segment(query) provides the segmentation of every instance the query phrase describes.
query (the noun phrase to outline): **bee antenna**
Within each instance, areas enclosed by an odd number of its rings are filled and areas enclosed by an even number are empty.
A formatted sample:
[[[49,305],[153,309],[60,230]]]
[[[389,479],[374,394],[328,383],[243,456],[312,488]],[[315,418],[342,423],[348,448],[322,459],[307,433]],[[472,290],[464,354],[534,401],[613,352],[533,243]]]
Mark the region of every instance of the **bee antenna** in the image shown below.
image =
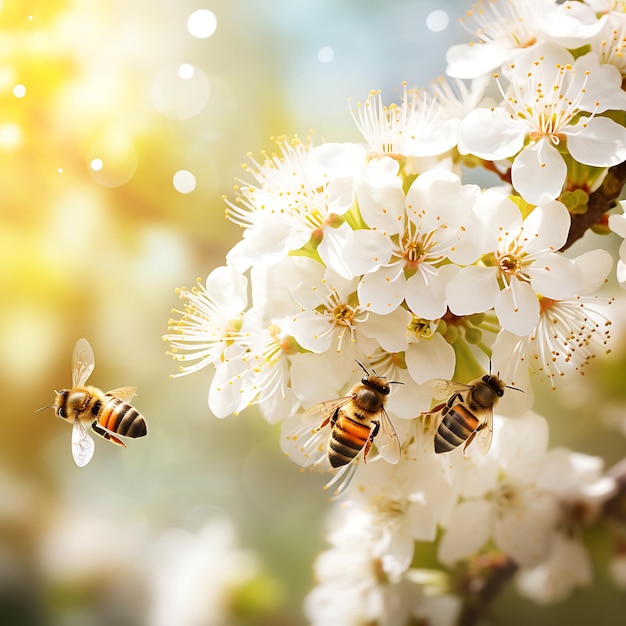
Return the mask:
[[[524,393],[524,390],[518,388],[513,386],[507,385],[505,385],[505,388],[507,388],[518,391]]]
[[[404,382],[402,381],[388,381],[387,385],[388,383],[389,385],[393,384],[404,384]]]
[[[54,404],[50,404],[36,410],[35,413],[42,411],[49,408],[52,408],[56,405]]]
[[[362,363],[357,360],[356,361],[356,362],[366,374],[367,375],[369,376],[369,373]]]

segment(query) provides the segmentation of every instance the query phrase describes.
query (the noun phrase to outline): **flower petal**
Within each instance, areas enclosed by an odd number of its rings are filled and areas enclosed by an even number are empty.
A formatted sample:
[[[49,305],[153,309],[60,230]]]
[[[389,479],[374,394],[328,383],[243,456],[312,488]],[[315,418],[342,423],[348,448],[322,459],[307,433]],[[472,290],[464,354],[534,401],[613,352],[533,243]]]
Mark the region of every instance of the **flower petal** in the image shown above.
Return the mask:
[[[501,290],[495,302],[495,311],[502,327],[515,334],[522,336],[529,334],[536,325],[539,319],[539,303],[534,289],[527,283],[523,283],[515,279],[512,283],[510,288]]]
[[[450,565],[480,550],[490,538],[492,530],[492,520],[493,512],[492,505],[484,500],[469,500],[458,505],[449,518],[446,531],[442,538],[439,546],[438,557],[443,564]]]
[[[596,116],[590,119],[585,119],[580,122],[565,129],[565,133],[568,137],[567,144],[568,149],[573,158],[580,163],[593,166],[606,167],[613,166],[626,160],[626,128],[606,117]]]
[[[430,340],[423,339],[408,346],[405,355],[406,364],[412,379],[419,384],[431,378],[440,378],[449,379],[453,376],[455,364],[455,356],[454,349],[439,333],[435,333]]]
[[[526,131],[526,127],[512,118],[504,109],[496,108],[494,109],[475,109],[466,116],[461,125],[459,147],[466,151],[479,157],[490,160],[499,160],[515,155],[523,148]]]
[[[358,295],[360,306],[367,310],[384,315],[389,313],[399,306],[404,299],[406,288],[406,282],[402,268],[398,263],[394,265],[380,268],[375,272],[367,274],[362,278],[358,286]]]
[[[567,168],[562,157],[556,149],[551,145],[547,139],[542,139],[537,142],[526,146],[513,162],[511,173],[513,186],[527,202],[537,205],[554,199],[560,195],[566,176]]]
[[[523,243],[526,254],[532,254],[546,249],[559,250],[566,242],[571,223],[571,217],[565,205],[557,201],[551,201],[536,207],[525,220],[520,230],[519,242]]]
[[[572,260],[559,253],[549,253],[536,257],[533,266],[527,271],[531,277],[533,289],[542,295],[555,300],[562,300],[580,294],[582,286],[582,272],[579,266]]]
[[[448,306],[453,314],[461,316],[487,311],[493,307],[500,290],[498,286],[496,267],[469,266],[461,269],[449,282],[446,289]]]

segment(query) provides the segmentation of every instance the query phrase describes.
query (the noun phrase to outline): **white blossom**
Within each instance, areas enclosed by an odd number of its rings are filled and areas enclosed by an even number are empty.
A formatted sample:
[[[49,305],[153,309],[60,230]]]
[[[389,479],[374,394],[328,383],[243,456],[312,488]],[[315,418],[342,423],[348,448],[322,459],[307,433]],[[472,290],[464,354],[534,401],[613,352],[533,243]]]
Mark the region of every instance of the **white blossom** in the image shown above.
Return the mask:
[[[537,204],[558,198],[567,175],[567,164],[558,148],[562,143],[574,160],[585,165],[606,167],[618,164],[626,159],[626,129],[610,119],[598,114],[611,109],[622,109],[626,107],[626,95],[621,88],[621,75],[614,66],[600,64],[596,54],[590,53],[576,59],[565,49],[550,42],[532,48],[518,56],[508,75],[511,82],[504,106],[490,109],[477,109],[468,114],[461,126],[462,143],[466,150],[480,158],[498,160],[515,156],[511,169],[512,185],[528,203]]]
[[[446,54],[448,76],[460,78],[474,78],[487,73],[516,59],[519,51],[533,46],[538,42],[549,40],[556,41],[567,47],[577,48],[599,32],[603,22],[597,19],[592,10],[578,2],[567,2],[559,6],[554,0],[479,0],[460,23],[479,39],[478,43],[451,45]]]
[[[580,371],[594,358],[603,351],[608,352],[610,322],[604,309],[611,301],[592,295],[605,280],[612,266],[612,259],[608,252],[598,249],[580,255],[573,261],[580,269],[583,280],[579,295],[563,300],[556,300],[546,297],[539,298],[539,318],[537,324],[527,336],[520,336],[503,329],[498,335],[493,348],[493,361],[507,380],[516,381],[520,378],[520,369],[526,368],[547,378],[552,386],[556,387],[555,379],[573,371]]]
[[[496,192],[486,191],[476,206],[476,210],[485,227],[485,263],[463,267],[448,283],[447,299],[450,310],[457,315],[466,315],[494,308],[503,329],[518,335],[526,335],[536,326],[540,316],[538,294],[554,299],[563,299],[577,295],[582,285],[581,270],[575,263],[557,251],[565,242],[569,230],[570,216],[564,205],[555,201],[536,207],[525,220],[518,208],[510,199]]]

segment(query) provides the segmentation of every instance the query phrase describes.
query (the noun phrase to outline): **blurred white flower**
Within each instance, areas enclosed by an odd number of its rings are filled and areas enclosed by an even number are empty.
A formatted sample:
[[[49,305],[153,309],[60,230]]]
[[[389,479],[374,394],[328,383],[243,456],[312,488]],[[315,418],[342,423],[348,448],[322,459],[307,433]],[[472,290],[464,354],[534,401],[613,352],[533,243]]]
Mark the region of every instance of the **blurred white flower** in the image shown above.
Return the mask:
[[[523,567],[534,566],[542,561],[550,544],[558,514],[558,499],[540,488],[537,483],[542,460],[546,452],[548,435],[547,424],[543,418],[530,412],[521,418],[502,419],[494,415],[494,441],[488,456],[479,458],[465,456],[460,449],[449,454],[455,472],[453,483],[458,491],[460,499],[446,522],[446,529],[439,546],[438,556],[442,563],[451,564],[468,557],[481,549],[491,540],[495,546]]]
[[[564,601],[576,588],[586,588],[591,587],[593,580],[593,568],[589,554],[582,544],[560,533],[556,533],[553,538],[543,561],[534,567],[524,568],[516,574],[516,584],[520,593],[537,603],[545,605]]]
[[[148,561],[149,607],[147,623],[151,626],[199,626],[224,626],[232,622],[233,598],[238,590],[249,584],[263,572],[255,554],[239,547],[235,531],[231,523],[224,519],[212,521],[195,534],[183,529],[171,528],[160,534],[151,550]]]
[[[394,626],[411,622],[411,618],[424,621],[435,626],[453,626],[456,622],[460,608],[459,600],[443,592],[444,583],[437,572],[422,571],[416,576],[411,571],[399,578],[389,578],[383,570],[381,561],[373,553],[367,534],[354,518],[355,525],[343,526],[331,535],[333,547],[318,556],[315,563],[316,585],[305,600],[304,612],[312,626],[360,626],[367,623],[376,623],[382,626]]]

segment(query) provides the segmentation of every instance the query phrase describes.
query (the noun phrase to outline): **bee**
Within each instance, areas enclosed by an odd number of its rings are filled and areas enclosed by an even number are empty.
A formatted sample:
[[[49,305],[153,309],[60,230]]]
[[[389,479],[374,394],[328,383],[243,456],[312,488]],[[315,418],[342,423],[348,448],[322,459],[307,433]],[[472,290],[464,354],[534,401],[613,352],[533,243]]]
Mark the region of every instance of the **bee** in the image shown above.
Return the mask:
[[[491,446],[493,431],[493,409],[499,399],[503,396],[505,388],[521,390],[507,385],[496,375],[488,374],[467,384],[444,379],[433,379],[425,383],[431,390],[434,397],[440,399],[447,397],[446,401],[421,415],[438,414],[440,420],[434,438],[434,449],[437,454],[450,452],[464,442],[464,453],[474,440],[481,454],[486,455]]]
[[[283,448],[294,461],[305,467],[324,467],[330,471],[339,470],[324,489],[338,483],[334,495],[338,496],[348,488],[360,457],[365,463],[374,441],[381,457],[394,465],[400,458],[400,443],[392,423],[384,407],[392,384],[402,384],[368,372],[361,363],[357,362],[365,373],[359,384],[354,385],[346,396],[316,403],[302,414],[285,421],[283,425]]]
[[[148,433],[144,417],[129,403],[137,389],[130,387],[124,387],[105,392],[95,386],[84,386],[95,366],[95,360],[92,348],[86,339],[79,339],[75,345],[72,358],[72,389],[55,390],[56,396],[55,402],[39,410],[53,407],[58,417],[73,424],[72,439],[72,453],[75,463],[80,467],[87,465],[94,454],[95,444],[85,427],[90,426],[93,431],[105,439],[119,446],[126,447],[125,443],[116,435],[134,438],[143,437]]]

